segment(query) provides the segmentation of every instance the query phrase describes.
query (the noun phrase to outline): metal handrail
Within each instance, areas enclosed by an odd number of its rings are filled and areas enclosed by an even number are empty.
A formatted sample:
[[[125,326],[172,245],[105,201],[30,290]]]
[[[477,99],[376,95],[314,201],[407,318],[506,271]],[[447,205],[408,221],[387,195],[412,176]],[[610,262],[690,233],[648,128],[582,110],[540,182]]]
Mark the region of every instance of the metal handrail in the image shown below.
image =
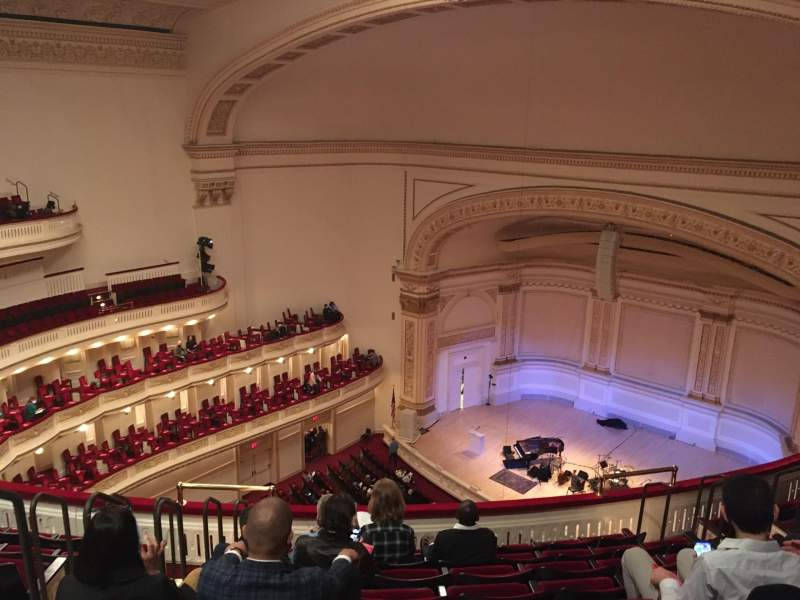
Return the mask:
[[[176,565],[175,539],[174,516],[177,516],[178,526],[178,549],[180,558],[181,570],[181,577],[185,576],[187,572],[187,564],[186,559],[187,555],[186,542],[184,533],[182,509],[179,503],[169,498],[161,497],[155,502],[153,511],[154,529],[154,535],[158,544],[163,540],[162,521],[162,514],[165,506],[170,509],[168,514],[169,518],[171,564]],[[166,565],[165,558],[162,553],[159,567],[162,573],[166,573]]]
[[[198,482],[183,482],[179,481],[176,485],[177,501],[182,507],[185,503],[183,493],[183,489],[197,489],[217,491],[235,491],[238,493],[244,491],[261,491],[274,492],[276,486],[272,485],[267,486],[251,485],[227,484],[197,483]]]
[[[641,532],[643,520],[645,503],[647,498],[647,492],[649,488],[659,486],[663,486],[668,485],[662,482],[650,482],[645,484],[642,488],[642,494],[638,516],[637,522],[636,535],[638,536]]]
[[[72,573],[73,568],[72,564],[75,556],[73,541],[69,519],[69,505],[63,498],[44,492],[40,492],[35,495],[31,501],[29,518],[34,550],[37,561],[37,574],[39,578],[42,589],[46,589],[46,582],[44,578],[44,569],[41,563],[41,541],[39,537],[39,533],[37,513],[39,502],[44,501],[56,504],[61,507],[64,530],[64,534],[66,538],[67,558],[65,565],[65,570],[67,574]]]
[[[674,486],[677,479],[678,465],[674,465],[667,467],[661,467],[628,471],[619,471],[612,474],[601,474],[598,482],[597,495],[602,495],[604,491],[604,485],[606,480],[632,477],[652,474],[665,473],[671,473],[669,486]]]
[[[130,501],[125,497],[114,495],[110,495],[100,492],[94,492],[87,500],[84,505],[83,514],[83,522],[84,532],[89,528],[95,503],[99,498],[108,504],[113,504],[126,507],[131,508]]]
[[[223,520],[222,503],[218,500],[212,497],[208,497],[203,504],[203,513],[202,517],[203,521],[203,540],[205,557],[206,561],[209,561],[211,557],[211,551],[209,537],[209,525],[208,521],[209,515],[209,504],[213,503],[216,507],[217,524],[218,532],[218,544],[224,541],[223,525]]]
[[[27,522],[24,503],[22,499],[19,495],[12,492],[0,489],[0,500],[4,500],[10,502],[13,508],[19,537],[19,542],[22,550],[24,570],[29,585],[28,586],[30,600],[46,599],[46,587],[38,588],[41,584],[37,579],[34,561],[32,544]]]
[[[712,475],[708,475],[701,477],[697,493],[694,512],[691,529],[692,532],[696,532],[700,516],[700,511],[702,496],[706,482],[713,479],[720,479],[725,476],[722,474],[716,474]]]

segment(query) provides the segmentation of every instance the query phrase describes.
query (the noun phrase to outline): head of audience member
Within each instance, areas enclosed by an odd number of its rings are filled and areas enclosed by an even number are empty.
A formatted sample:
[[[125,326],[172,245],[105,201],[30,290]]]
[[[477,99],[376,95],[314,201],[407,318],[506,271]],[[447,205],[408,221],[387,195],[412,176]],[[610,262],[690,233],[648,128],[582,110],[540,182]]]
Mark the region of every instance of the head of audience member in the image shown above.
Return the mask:
[[[356,507],[352,498],[345,494],[336,494],[330,496],[323,508],[321,517],[318,515],[319,522],[321,527],[335,538],[343,541],[347,541],[353,530],[353,521],[356,511]]]
[[[740,475],[730,479],[723,485],[721,515],[733,528],[737,538],[745,537],[767,539],[773,522],[777,516],[778,509],[773,500],[773,495],[769,485],[765,480],[753,475]]]
[[[112,572],[122,570],[144,570],[144,565],[140,553],[140,544],[136,521],[134,515],[127,507],[108,505],[99,510],[92,518],[84,534],[82,545],[75,566],[75,575],[80,582],[92,586],[105,586],[109,581],[109,576]]]
[[[377,524],[400,524],[403,520],[405,505],[402,491],[392,479],[384,478],[379,480],[374,484],[368,505],[368,509],[373,522]]]
[[[459,524],[467,527],[471,527],[475,525],[479,519],[478,509],[475,503],[471,500],[464,500],[460,503],[456,513],[456,519]]]
[[[333,495],[328,493],[321,496],[317,502],[316,509],[317,516],[316,517],[317,524],[321,527],[324,527],[322,521],[323,514],[324,508],[328,501]]]
[[[284,558],[290,549],[293,535],[292,528],[292,515],[289,505],[282,499],[275,497],[267,497],[252,506],[248,514],[246,530],[244,536],[249,556],[256,559],[277,560]]]

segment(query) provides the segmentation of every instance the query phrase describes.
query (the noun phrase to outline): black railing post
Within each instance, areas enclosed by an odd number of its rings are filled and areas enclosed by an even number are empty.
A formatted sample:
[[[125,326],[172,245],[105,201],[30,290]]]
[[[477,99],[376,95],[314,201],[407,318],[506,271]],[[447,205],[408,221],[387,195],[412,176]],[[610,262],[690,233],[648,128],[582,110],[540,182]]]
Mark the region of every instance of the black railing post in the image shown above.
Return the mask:
[[[130,502],[122,496],[110,495],[100,492],[94,492],[87,500],[84,505],[83,514],[83,522],[84,532],[88,529],[96,501],[101,500],[107,504],[113,504],[126,507],[131,508]]]
[[[28,594],[31,600],[46,600],[46,589],[37,577],[31,537],[28,527],[28,521],[26,517],[24,502],[19,495],[9,491],[0,489],[0,500],[11,502],[13,509],[19,536],[19,543],[22,549],[23,561],[24,569],[28,585]]]
[[[212,497],[208,497],[204,502],[203,507],[203,536],[204,550],[206,562],[211,559],[211,552],[209,534],[209,526],[208,522],[209,512],[209,504],[214,503],[216,510],[218,533],[218,543],[220,543],[224,540],[222,502]]]
[[[40,492],[33,497],[30,506],[30,527],[35,551],[37,556],[41,558],[41,547],[39,533],[37,511],[38,506],[41,501],[49,502],[59,505],[61,509],[64,533],[66,539],[67,557],[65,565],[65,569],[68,574],[72,572],[75,554],[69,515],[69,506],[63,498],[50,494],[44,492]],[[41,581],[44,585],[43,571],[41,574]]]
[[[239,509],[240,506],[244,506],[246,510],[248,506],[247,503],[240,499],[238,499],[234,502],[233,509],[233,542],[238,541],[239,537],[239,518],[242,513]]]
[[[180,558],[181,572],[181,577],[185,576],[187,571],[186,564],[186,542],[184,532],[182,510],[181,506],[175,501],[169,498],[161,497],[155,501],[153,512],[154,526],[154,535],[158,544],[163,540],[162,519],[162,515],[165,506],[169,508],[169,514],[170,538],[169,542],[171,553],[172,564],[175,564],[176,554],[175,545],[175,539],[174,518],[177,517],[178,537],[178,554]],[[165,558],[162,556],[160,567],[162,572],[166,572]]]

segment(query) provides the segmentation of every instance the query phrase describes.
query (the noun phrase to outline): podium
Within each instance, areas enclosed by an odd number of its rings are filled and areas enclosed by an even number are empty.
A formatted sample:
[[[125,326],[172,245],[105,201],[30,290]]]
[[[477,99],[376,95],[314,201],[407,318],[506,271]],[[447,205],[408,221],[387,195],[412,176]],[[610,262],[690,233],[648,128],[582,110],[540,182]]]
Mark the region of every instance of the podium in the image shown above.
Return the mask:
[[[485,435],[476,430],[469,430],[469,439],[468,450],[471,454],[478,455],[482,454],[485,449]]]

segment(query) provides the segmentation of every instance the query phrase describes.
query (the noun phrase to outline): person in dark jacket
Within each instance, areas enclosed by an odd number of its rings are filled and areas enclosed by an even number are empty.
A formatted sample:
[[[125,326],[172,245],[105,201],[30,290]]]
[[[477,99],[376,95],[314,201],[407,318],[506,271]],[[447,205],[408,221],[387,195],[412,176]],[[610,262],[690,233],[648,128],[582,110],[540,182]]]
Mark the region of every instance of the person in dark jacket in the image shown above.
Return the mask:
[[[425,551],[426,558],[432,562],[444,562],[448,564],[463,565],[490,563],[495,562],[497,557],[497,538],[491,529],[479,527],[477,523],[479,518],[478,510],[476,504],[470,500],[465,500],[460,503],[456,513],[457,522],[453,528],[441,531],[437,535],[433,544],[427,547]]]
[[[293,561],[296,567],[318,566],[326,569],[330,567],[333,560],[344,547],[352,549],[359,553],[358,572],[354,572],[342,594],[341,598],[357,600],[360,596],[361,582],[374,575],[374,564],[369,554],[363,545],[350,539],[354,528],[353,522],[356,512],[355,500],[345,494],[335,494],[327,497],[318,510],[317,520],[320,527],[315,535],[302,535],[296,540]]]
[[[188,588],[177,588],[174,582],[159,571],[160,558],[164,550],[165,542],[158,544],[148,536],[141,547],[134,515],[127,507],[108,505],[94,515],[85,533],[79,554],[76,561],[74,574],[66,575],[59,585],[55,600],[181,600],[194,598],[194,592]]]

